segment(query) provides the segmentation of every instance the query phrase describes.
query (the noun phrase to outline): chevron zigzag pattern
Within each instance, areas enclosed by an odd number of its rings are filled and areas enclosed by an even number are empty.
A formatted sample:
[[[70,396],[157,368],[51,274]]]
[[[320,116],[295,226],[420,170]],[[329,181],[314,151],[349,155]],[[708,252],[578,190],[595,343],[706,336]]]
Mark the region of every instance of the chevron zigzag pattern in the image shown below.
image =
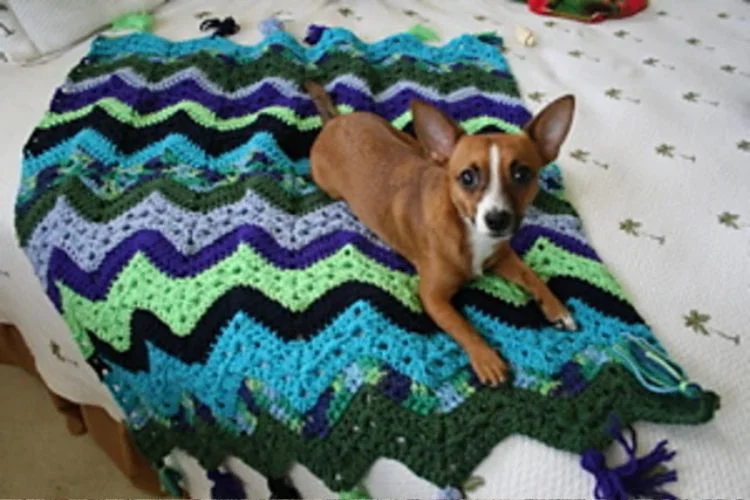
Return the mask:
[[[127,414],[127,423],[141,450],[157,467],[173,447],[182,447],[211,469],[233,454],[267,476],[282,476],[293,462],[301,462],[336,491],[352,489],[378,457],[393,457],[438,486],[461,485],[498,442],[513,433],[523,433],[554,447],[577,452],[609,443],[605,428],[611,412],[627,423],[640,419],[676,423],[700,423],[711,419],[719,401],[715,393],[696,389],[672,361],[587,240],[576,211],[565,198],[561,171],[554,163],[542,170],[542,190],[512,245],[573,311],[581,331],[563,333],[549,326],[521,288],[489,276],[469,284],[456,298],[457,305],[491,344],[501,349],[513,368],[513,381],[496,391],[479,385],[462,350],[425,315],[416,293],[417,277],[412,267],[359,222],[343,203],[330,200],[309,179],[307,155],[321,123],[300,84],[310,78],[326,84],[341,111],[365,110],[379,113],[400,129],[411,131],[409,100],[416,97],[435,103],[471,133],[494,131],[517,133],[530,116],[499,47],[469,34],[430,48],[413,36],[402,33],[368,45],[345,29],[329,28],[313,46],[305,46],[286,33],[276,32],[255,46],[242,46],[217,37],[175,43],[144,33],[97,41],[60,87],[24,150],[23,178],[16,205],[16,229],[27,256],[85,356]]]

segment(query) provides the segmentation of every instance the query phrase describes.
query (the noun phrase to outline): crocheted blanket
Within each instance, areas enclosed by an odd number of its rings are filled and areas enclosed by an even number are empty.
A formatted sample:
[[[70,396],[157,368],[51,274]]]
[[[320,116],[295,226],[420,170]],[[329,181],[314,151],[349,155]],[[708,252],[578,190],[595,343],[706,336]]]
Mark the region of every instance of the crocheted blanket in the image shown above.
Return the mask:
[[[514,133],[530,118],[495,36],[461,36],[440,47],[429,47],[405,33],[369,45],[343,29],[316,29],[308,47],[279,31],[255,46],[241,46],[220,37],[173,43],[144,33],[97,41],[57,92],[24,151],[23,178],[17,201],[17,233],[33,267],[85,356],[127,415],[127,424],[142,452],[158,467],[174,447],[185,449],[211,470],[233,454],[268,477],[282,477],[293,462],[301,462],[336,492],[354,487],[378,457],[393,457],[438,486],[460,486],[499,441],[518,432],[573,453],[606,446],[611,440],[605,427],[612,412],[626,423],[641,419],[675,424],[709,421],[718,405],[718,396],[691,382],[665,352],[587,240],[575,210],[565,198],[560,170],[554,163],[542,171],[542,189],[512,245],[573,312],[581,331],[567,332],[550,327],[522,289],[491,276],[469,283],[456,299],[460,309],[512,366],[513,381],[500,389],[484,388],[474,377],[464,352],[425,315],[418,298],[415,270],[360,223],[342,202],[333,202],[318,190],[308,175],[307,154],[322,123],[300,83],[309,79],[326,84],[342,113],[362,109],[379,113],[399,128],[410,130],[409,100],[415,96],[437,104],[471,133],[487,131]]]

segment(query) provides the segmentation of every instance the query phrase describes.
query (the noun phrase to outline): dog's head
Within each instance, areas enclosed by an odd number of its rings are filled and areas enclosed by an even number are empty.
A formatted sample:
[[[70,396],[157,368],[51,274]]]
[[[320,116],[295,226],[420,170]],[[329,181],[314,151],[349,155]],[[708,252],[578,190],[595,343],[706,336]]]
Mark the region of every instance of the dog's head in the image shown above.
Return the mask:
[[[574,97],[569,95],[560,98],[548,105],[525,126],[522,134],[487,134],[467,135],[449,118],[436,108],[422,101],[413,101],[411,105],[415,132],[423,148],[434,162],[445,167],[449,178],[451,197],[459,213],[474,231],[491,238],[508,239],[518,227],[527,207],[533,200],[539,190],[538,177],[540,169],[557,158],[560,148],[570,129],[574,108]]]

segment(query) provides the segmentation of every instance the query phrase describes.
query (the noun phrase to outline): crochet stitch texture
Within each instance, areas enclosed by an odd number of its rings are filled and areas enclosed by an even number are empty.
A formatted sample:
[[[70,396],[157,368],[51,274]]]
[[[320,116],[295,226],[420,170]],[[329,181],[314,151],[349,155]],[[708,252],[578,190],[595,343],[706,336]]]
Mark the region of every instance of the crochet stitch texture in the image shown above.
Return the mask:
[[[297,460],[337,491],[353,488],[378,457],[392,457],[439,486],[461,485],[498,442],[512,433],[523,433],[555,447],[576,452],[608,444],[607,416],[614,411],[626,423],[641,419],[676,424],[708,421],[719,404],[715,393],[665,386],[656,392],[641,384],[649,365],[643,360],[625,363],[619,352],[632,352],[635,338],[667,360],[668,356],[587,241],[576,211],[564,197],[561,172],[555,164],[542,170],[542,190],[512,245],[574,313],[580,332],[559,331],[548,324],[523,290],[492,276],[468,284],[455,300],[464,314],[513,367],[513,382],[494,390],[482,387],[473,376],[465,353],[424,314],[416,292],[415,270],[359,222],[342,202],[330,201],[309,179],[307,155],[322,122],[300,84],[309,79],[325,84],[341,111],[364,110],[379,113],[399,128],[410,130],[409,100],[416,97],[436,103],[470,132],[499,131],[516,134],[530,117],[499,47],[466,34],[441,47],[428,47],[412,35],[400,34],[369,45],[344,29],[327,29],[312,47],[303,46],[287,33],[276,31],[256,46],[244,47],[218,37],[175,43],[147,34],[99,39],[57,92],[26,147],[16,217],[18,237],[52,301],[64,317],[81,350],[126,413],[127,423],[140,449],[155,465],[175,447],[182,447],[211,469],[233,454],[265,475],[279,477]]]

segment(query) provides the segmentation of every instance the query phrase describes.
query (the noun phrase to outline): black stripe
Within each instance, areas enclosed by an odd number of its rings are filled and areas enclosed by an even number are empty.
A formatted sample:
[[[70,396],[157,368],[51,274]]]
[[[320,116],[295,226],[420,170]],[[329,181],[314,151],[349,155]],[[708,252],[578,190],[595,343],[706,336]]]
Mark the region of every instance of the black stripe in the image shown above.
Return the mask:
[[[378,287],[359,283],[346,283],[327,293],[302,313],[294,313],[254,289],[239,287],[232,289],[214,303],[187,336],[176,336],[165,323],[149,311],[137,310],[131,318],[131,348],[125,352],[118,352],[91,333],[90,336],[98,355],[132,371],[148,370],[147,352],[145,342],[149,341],[163,350],[187,363],[205,362],[217,335],[239,311],[243,311],[275,332],[277,336],[285,340],[308,339],[315,336],[346,308],[357,300],[366,300],[398,326],[416,334],[429,335],[439,330],[427,315],[414,313]],[[539,328],[546,326],[547,322],[533,301],[521,307],[515,307],[478,290],[466,288],[455,297],[456,307],[471,306],[514,327]],[[639,323],[643,321],[630,305],[587,283],[573,278],[553,278],[548,285],[562,301],[572,298],[583,298],[587,304],[608,315],[629,323]]]
[[[54,147],[86,128],[94,129],[113,142],[122,154],[132,154],[162,139],[170,134],[182,134],[211,155],[217,156],[241,146],[250,140],[252,136],[260,132],[270,133],[276,140],[282,150],[292,159],[306,158],[320,129],[302,131],[270,115],[261,115],[252,123],[241,128],[225,131],[205,127],[193,121],[185,111],[179,110],[166,120],[149,126],[136,128],[122,122],[110,116],[106,111],[97,107],[83,117],[49,128],[35,130],[26,145],[25,154],[37,156]],[[476,133],[503,132],[494,126],[488,125]],[[414,136],[411,121],[404,130]]]
[[[146,127],[135,128],[112,117],[105,111],[97,107],[88,114],[78,119],[46,129],[37,129],[30,138],[25,149],[25,154],[36,156],[70,138],[87,127],[94,129],[109,139],[121,153],[128,154],[141,150],[171,134],[179,134],[184,135],[211,155],[216,156],[234,149],[249,141],[255,133],[266,132],[271,134],[285,153],[292,159],[307,157],[319,129],[311,131],[302,131],[272,116],[262,115],[252,123],[241,128],[225,131],[207,128],[193,121],[184,110],[178,111],[166,120]]]

